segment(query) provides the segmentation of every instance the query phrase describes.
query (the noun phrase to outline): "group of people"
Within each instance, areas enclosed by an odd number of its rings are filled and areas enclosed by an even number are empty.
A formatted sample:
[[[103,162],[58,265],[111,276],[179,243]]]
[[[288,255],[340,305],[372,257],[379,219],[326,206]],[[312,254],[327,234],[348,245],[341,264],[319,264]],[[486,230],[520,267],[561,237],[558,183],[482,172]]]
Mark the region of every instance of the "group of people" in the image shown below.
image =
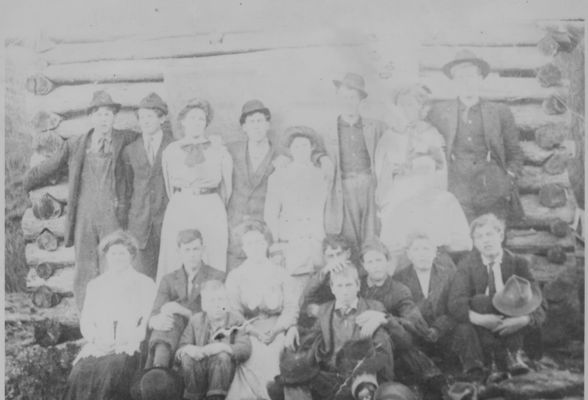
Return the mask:
[[[422,84],[405,85],[392,92],[394,123],[389,125],[360,115],[360,104],[368,95],[363,77],[350,72],[334,83],[340,111],[331,131],[317,132],[309,126],[291,126],[275,141],[270,140],[271,112],[259,99],[244,103],[239,121],[247,140],[226,145],[206,131],[215,114],[207,100],[193,98],[178,112],[179,139],[175,139],[167,124],[168,105],[154,92],[139,101],[136,111],[141,133],[113,129],[115,117],[121,106],[102,90],[95,93],[87,110],[92,130],[65,142],[54,155],[31,169],[25,178],[25,190],[40,187],[66,166],[69,173],[69,195],[65,246],[75,245],[74,297],[81,312],[81,330],[88,342],[76,360],[64,399],[138,398],[233,399],[368,399],[398,392],[410,396],[410,390],[395,382],[410,374],[436,397],[447,383],[433,358],[457,354],[467,379],[484,380],[490,369],[519,374],[528,370],[521,353],[525,331],[539,328],[545,316],[541,299],[526,262],[503,248],[505,222],[520,217],[515,181],[523,160],[513,116],[506,106],[480,100],[479,87],[491,67],[466,50],[442,68],[455,84],[459,98],[430,106],[430,90]]]

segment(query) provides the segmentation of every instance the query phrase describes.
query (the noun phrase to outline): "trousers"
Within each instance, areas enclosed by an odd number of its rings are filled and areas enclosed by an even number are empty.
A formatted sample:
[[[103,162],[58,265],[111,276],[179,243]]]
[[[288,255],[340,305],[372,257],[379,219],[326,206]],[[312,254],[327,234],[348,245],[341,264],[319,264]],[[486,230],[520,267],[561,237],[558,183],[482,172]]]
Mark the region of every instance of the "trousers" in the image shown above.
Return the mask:
[[[208,396],[221,395],[223,396],[227,394],[230,385],[235,371],[235,365],[230,355],[226,353],[219,353],[215,355],[201,360],[196,360],[186,355],[181,358],[181,370],[185,385],[184,398],[190,400],[201,400]]]
[[[356,175],[342,180],[343,200],[343,218],[342,233],[345,238],[359,250],[364,241],[368,238],[377,236],[379,232],[375,199],[375,179],[370,175]]]

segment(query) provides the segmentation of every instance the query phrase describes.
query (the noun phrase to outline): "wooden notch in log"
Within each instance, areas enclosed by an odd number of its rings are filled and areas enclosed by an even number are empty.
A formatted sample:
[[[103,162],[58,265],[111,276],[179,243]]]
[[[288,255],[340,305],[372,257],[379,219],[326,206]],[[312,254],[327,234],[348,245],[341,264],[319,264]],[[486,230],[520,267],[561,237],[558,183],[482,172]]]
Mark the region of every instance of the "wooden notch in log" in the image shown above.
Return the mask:
[[[68,182],[45,186],[37,189],[35,189],[29,192],[29,197],[32,203],[33,203],[42,197],[46,193],[50,194],[54,198],[61,202],[68,202]]]
[[[573,222],[576,212],[576,207],[573,201],[569,198],[567,203],[563,207],[555,208],[551,208],[545,207],[540,203],[537,195],[529,195],[521,195],[521,202],[526,216],[532,220],[541,221],[550,221],[556,218],[560,219],[569,224]]]
[[[554,175],[548,174],[542,167],[530,165],[524,165],[518,178],[517,184],[521,193],[537,193],[543,185],[547,184],[556,183],[561,184],[567,187],[570,185],[568,175],[566,171],[560,174]]]
[[[38,344],[44,347],[53,346],[62,343],[80,339],[82,337],[80,329],[78,326],[71,326],[52,319],[46,319],[41,321],[37,321],[33,323],[33,329],[35,341]]]
[[[542,255],[546,255],[548,250],[555,246],[559,246],[565,251],[572,252],[575,247],[575,241],[571,235],[561,238],[556,237],[545,231],[523,230],[508,230],[506,236],[506,247],[511,250],[518,253],[522,252]]]
[[[546,207],[550,208],[554,208],[563,207],[567,202],[567,194],[566,189],[563,185],[556,183],[550,183],[552,184],[547,184],[541,187],[538,195],[540,204]]]
[[[45,230],[49,231],[56,237],[60,239],[64,238],[66,217],[65,215],[55,219],[42,220],[35,217],[30,207],[24,213],[21,222],[21,226],[25,242],[35,241]]]

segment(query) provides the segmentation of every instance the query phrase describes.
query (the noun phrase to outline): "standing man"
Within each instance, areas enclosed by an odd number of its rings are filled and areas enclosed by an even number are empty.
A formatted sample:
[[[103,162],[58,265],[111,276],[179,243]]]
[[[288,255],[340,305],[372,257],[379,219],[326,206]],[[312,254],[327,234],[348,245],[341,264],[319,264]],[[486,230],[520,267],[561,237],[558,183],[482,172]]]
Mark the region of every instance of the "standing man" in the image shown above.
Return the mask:
[[[69,192],[65,239],[65,247],[75,246],[75,258],[76,266],[73,292],[79,309],[83,307],[87,283],[101,272],[97,247],[102,238],[115,230],[126,227],[126,220],[128,204],[119,200],[126,198],[125,191],[127,186],[120,157],[124,146],[136,139],[137,134],[130,131],[121,131],[113,129],[114,119],[121,106],[113,101],[110,95],[104,91],[96,91],[87,110],[92,128],[85,134],[66,140],[58,151],[50,158],[31,169],[25,176],[24,187],[26,192],[45,185],[50,178],[64,167],[68,166],[69,180],[68,186]]]
[[[161,231],[163,218],[168,201],[162,170],[161,161],[162,152],[174,139],[170,132],[162,132],[162,126],[168,112],[168,106],[157,93],[152,93],[141,100],[137,111],[137,115],[142,134],[137,140],[125,147],[122,153],[122,159],[128,185],[126,204],[130,204],[128,215],[128,229],[138,241],[139,249],[137,269],[154,280],[156,276],[159,254]]]
[[[448,190],[456,196],[462,206],[469,222],[479,215],[491,212],[503,219],[522,217],[522,210],[514,182],[522,167],[522,151],[519,144],[519,133],[512,113],[506,105],[480,100],[480,90],[483,79],[487,76],[490,70],[489,64],[468,50],[458,52],[454,60],[442,67],[445,75],[452,80],[457,92],[457,99],[439,103],[430,112],[429,119],[445,138],[448,166]]]
[[[339,115],[336,122],[336,129],[324,136],[327,153],[334,164],[333,184],[327,202],[325,220],[326,232],[330,234],[342,234],[358,249],[366,238],[377,236],[379,230],[376,212],[375,195],[376,180],[375,178],[374,157],[377,144],[386,128],[384,122],[363,118],[360,114],[360,104],[367,96],[363,76],[348,72],[343,79],[333,81],[337,89]]]
[[[235,234],[235,229],[247,218],[263,220],[268,178],[274,171],[280,161],[280,155],[275,145],[270,142],[268,134],[270,128],[271,114],[269,109],[259,100],[249,100],[243,106],[239,121],[243,130],[247,136],[247,140],[233,143],[227,146],[233,160],[233,186],[232,195],[228,204],[228,218],[230,234],[228,254],[228,272],[241,264],[244,260],[238,240]]]

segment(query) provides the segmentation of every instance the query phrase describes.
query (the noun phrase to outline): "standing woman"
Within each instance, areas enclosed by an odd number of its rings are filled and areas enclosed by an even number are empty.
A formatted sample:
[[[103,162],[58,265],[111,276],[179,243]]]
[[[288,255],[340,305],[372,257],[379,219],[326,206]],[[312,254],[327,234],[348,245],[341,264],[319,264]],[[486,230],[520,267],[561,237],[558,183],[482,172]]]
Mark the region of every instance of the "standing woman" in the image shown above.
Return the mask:
[[[179,125],[184,134],[183,138],[169,145],[162,154],[162,165],[166,188],[170,200],[164,217],[157,275],[157,283],[166,274],[181,266],[177,253],[176,237],[179,231],[187,229],[198,229],[202,234],[205,245],[204,260],[209,266],[224,272],[226,268],[228,237],[227,216],[225,206],[231,194],[232,182],[232,158],[218,137],[208,136],[205,132],[213,117],[213,110],[206,100],[192,98],[180,112],[178,116]]]
[[[292,279],[285,270],[273,264],[268,258],[268,248],[271,243],[271,235],[262,221],[250,220],[240,226],[242,247],[247,259],[238,267],[229,273],[226,282],[226,286],[232,308],[242,313],[250,322],[245,328],[251,339],[252,345],[252,356],[237,368],[227,399],[243,399],[247,398],[270,399],[266,387],[279,373],[279,356],[285,345],[291,342],[294,331],[288,328],[295,326],[298,315],[298,294],[292,290],[293,284]]]
[[[139,347],[145,336],[147,323],[156,292],[155,284],[151,279],[135,270],[132,265],[138,250],[137,241],[124,231],[115,231],[104,238],[101,242],[99,248],[106,261],[106,271],[89,282],[80,320],[80,329],[87,342],[77,357],[67,382],[63,400],[95,400],[110,399],[114,400],[130,398],[130,390],[131,382],[140,367]]]
[[[325,235],[324,222],[324,215],[325,205],[329,189],[329,180],[322,171],[319,165],[315,165],[312,160],[312,154],[320,147],[318,135],[312,128],[301,126],[296,126],[287,129],[284,135],[284,143],[290,154],[292,161],[284,167],[275,170],[268,180],[268,186],[264,214],[264,218],[274,237],[278,241],[285,244],[284,249],[285,266],[287,270],[297,283],[297,290],[301,293],[308,279],[322,263],[322,241]]]

